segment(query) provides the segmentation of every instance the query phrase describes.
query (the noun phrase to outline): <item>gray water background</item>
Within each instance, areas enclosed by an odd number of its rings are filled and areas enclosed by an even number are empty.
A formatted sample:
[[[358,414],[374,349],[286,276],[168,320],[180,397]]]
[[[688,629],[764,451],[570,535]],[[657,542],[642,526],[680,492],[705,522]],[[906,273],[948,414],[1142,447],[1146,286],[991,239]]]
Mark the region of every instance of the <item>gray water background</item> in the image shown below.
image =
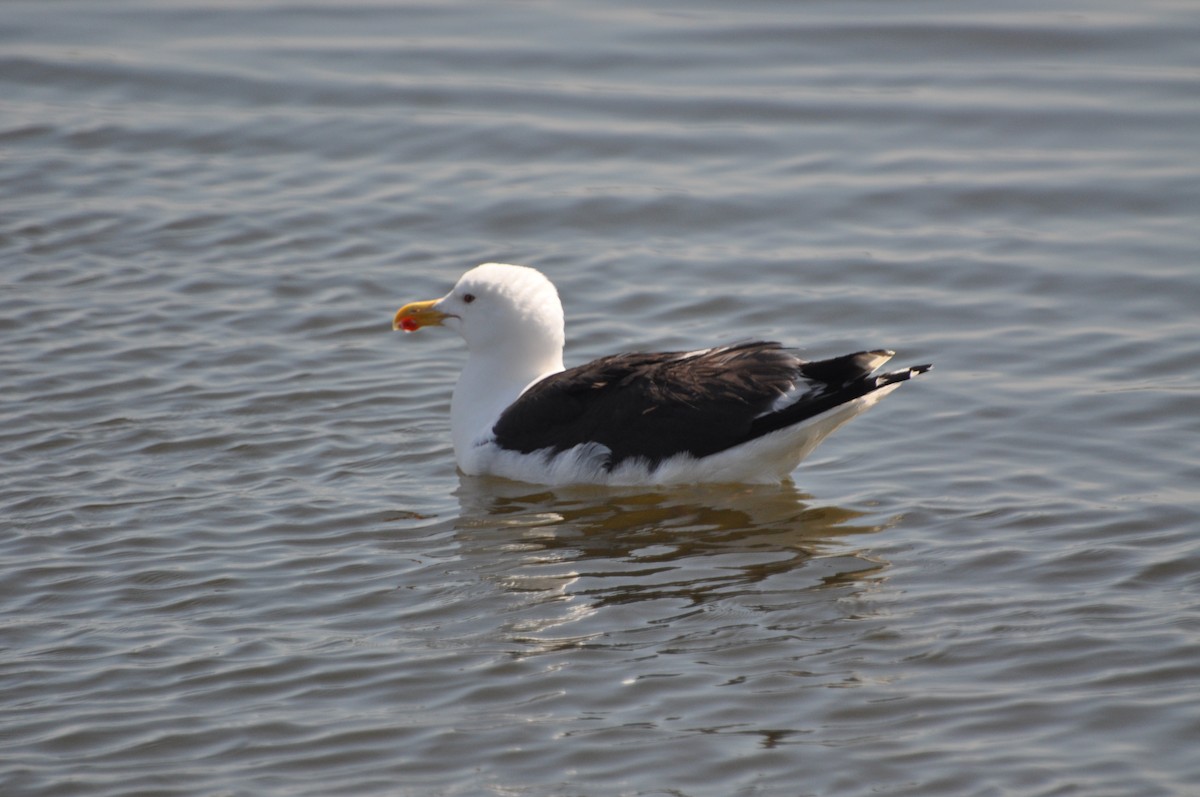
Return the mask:
[[[1200,8],[1194,2],[817,2],[225,3],[6,1],[0,12],[0,787],[2,795],[922,795],[1198,795],[1200,790]],[[392,334],[389,319],[401,302],[440,296],[464,269],[489,259],[537,265],[558,283],[568,314],[568,363],[620,350],[683,348],[756,338],[780,339],[816,357],[883,345],[935,368],[832,437],[784,486],[638,490],[558,489],[458,476],[449,445],[448,396],[464,352],[453,333]]]

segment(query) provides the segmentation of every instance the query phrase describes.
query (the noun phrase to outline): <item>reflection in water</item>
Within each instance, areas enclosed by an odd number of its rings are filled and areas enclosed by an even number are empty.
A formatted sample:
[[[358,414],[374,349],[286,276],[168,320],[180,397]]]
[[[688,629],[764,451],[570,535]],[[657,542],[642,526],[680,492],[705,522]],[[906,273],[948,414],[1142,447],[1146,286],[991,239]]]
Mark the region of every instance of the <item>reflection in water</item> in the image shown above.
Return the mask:
[[[801,589],[860,584],[881,572],[886,564],[847,547],[839,538],[878,532],[883,526],[853,524],[863,513],[831,506],[813,507],[791,484],[617,489],[585,486],[548,488],[488,477],[463,477],[457,495],[460,501],[459,540],[467,556],[502,551],[521,552],[515,561],[508,556],[501,579],[507,589],[585,596],[592,607],[665,598],[683,599],[698,605],[719,597],[760,592],[773,577],[807,568],[812,576],[800,582]],[[795,576],[786,583],[796,590]]]

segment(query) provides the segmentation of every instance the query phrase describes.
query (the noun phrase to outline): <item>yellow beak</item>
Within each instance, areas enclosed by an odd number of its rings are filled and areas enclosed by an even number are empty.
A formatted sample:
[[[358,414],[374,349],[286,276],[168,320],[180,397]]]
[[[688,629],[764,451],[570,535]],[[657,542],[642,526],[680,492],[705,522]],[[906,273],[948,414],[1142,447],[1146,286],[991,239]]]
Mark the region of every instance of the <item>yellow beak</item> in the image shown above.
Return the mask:
[[[399,309],[396,313],[393,320],[393,330],[414,331],[424,326],[439,326],[448,315],[433,308],[439,300],[429,300],[409,303]]]

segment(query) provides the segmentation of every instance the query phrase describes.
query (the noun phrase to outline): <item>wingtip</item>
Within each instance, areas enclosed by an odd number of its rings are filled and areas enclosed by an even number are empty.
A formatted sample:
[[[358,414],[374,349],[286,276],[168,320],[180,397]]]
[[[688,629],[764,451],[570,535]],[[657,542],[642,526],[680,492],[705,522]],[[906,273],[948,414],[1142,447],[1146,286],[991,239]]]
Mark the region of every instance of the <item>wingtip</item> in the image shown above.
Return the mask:
[[[856,357],[860,365],[867,374],[881,366],[895,356],[895,352],[887,349],[878,349],[864,352]]]
[[[876,377],[876,386],[883,387],[909,380],[932,369],[932,364],[921,364],[886,373]]]

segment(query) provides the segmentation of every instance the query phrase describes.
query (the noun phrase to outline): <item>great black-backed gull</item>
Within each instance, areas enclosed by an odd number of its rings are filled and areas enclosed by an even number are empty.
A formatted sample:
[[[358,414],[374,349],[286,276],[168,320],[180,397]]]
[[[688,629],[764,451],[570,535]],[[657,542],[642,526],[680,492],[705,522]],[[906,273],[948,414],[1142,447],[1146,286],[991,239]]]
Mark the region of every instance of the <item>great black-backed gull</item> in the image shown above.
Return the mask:
[[[618,354],[563,370],[564,313],[556,288],[542,273],[524,266],[488,263],[469,270],[443,298],[406,304],[394,316],[392,328],[411,332],[426,326],[447,326],[462,334],[469,356],[452,395],[451,428],[457,464],[468,475],[488,474],[542,484],[596,483],[618,485],[705,482],[782,482],[825,436],[931,365],[920,365],[876,375],[872,372],[895,354],[887,350],[866,351],[818,361],[805,361],[776,342],[749,342],[684,352]]]

